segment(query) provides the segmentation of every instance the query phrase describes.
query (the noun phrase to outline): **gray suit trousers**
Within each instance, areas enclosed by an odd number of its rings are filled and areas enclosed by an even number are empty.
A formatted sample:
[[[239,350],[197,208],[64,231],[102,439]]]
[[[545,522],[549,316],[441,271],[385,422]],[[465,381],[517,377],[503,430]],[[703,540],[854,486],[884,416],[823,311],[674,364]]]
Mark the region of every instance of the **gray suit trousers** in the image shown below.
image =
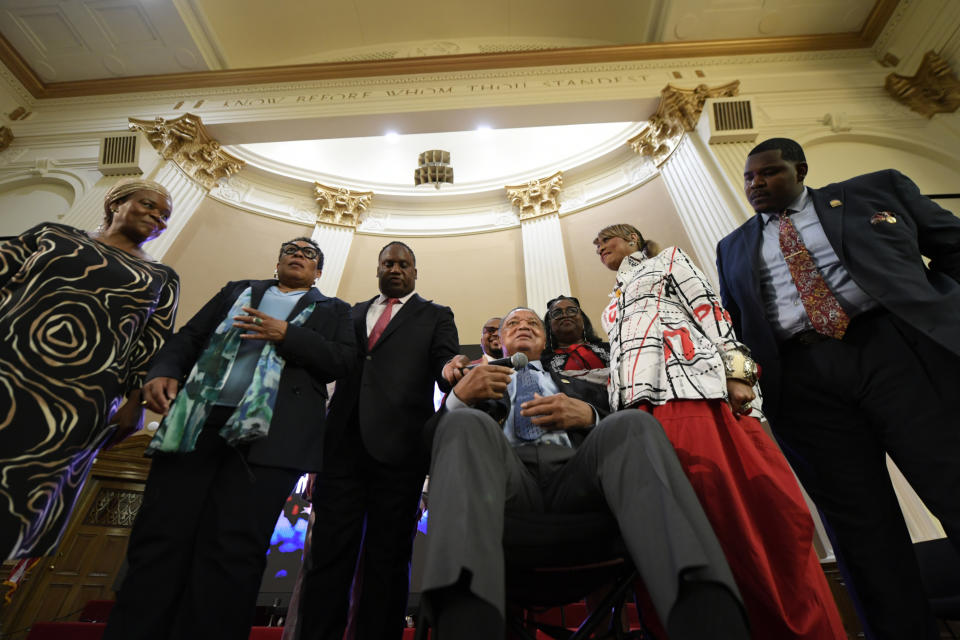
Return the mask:
[[[622,411],[602,419],[576,450],[555,445],[510,446],[497,423],[485,413],[468,408],[449,412],[439,423],[433,444],[425,566],[422,586],[425,592],[455,584],[465,568],[472,576],[470,591],[505,613],[504,563],[502,541],[505,512],[596,512],[608,507],[617,521],[630,554],[641,575],[661,619],[666,621],[678,595],[681,580],[718,582],[740,597],[721,547],[658,421],[642,411]]]

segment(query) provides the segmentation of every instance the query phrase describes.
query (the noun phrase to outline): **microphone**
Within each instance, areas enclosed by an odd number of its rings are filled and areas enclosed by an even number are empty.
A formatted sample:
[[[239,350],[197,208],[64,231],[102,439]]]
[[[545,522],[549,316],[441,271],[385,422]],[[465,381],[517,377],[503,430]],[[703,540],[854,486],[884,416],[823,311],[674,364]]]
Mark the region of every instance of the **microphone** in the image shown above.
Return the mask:
[[[509,357],[492,360],[487,363],[480,363],[467,366],[463,368],[465,372],[478,366],[482,366],[485,364],[490,365],[511,367],[517,370],[523,369],[529,362],[528,358],[524,353],[518,352]]]

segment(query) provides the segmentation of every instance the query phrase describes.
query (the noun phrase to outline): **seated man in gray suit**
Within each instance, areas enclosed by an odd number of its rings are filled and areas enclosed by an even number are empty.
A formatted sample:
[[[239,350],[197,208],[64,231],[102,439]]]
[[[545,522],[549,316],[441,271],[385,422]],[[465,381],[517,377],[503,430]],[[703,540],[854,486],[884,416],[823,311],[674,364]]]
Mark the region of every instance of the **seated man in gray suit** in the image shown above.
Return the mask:
[[[441,639],[503,638],[505,595],[502,541],[505,512],[594,512],[608,507],[620,525],[621,534],[672,640],[700,638],[748,638],[742,603],[721,548],[661,426],[647,413],[634,410],[609,415],[605,386],[545,373],[538,360],[545,345],[545,330],[539,315],[529,309],[516,308],[505,316],[499,330],[504,356],[524,352],[531,364],[519,372],[501,366],[483,365],[470,369],[458,381],[442,408],[432,443],[430,514],[423,582],[424,594],[436,614],[433,626]],[[465,366],[467,358],[459,355],[448,367]],[[491,415],[505,416],[499,423]]]

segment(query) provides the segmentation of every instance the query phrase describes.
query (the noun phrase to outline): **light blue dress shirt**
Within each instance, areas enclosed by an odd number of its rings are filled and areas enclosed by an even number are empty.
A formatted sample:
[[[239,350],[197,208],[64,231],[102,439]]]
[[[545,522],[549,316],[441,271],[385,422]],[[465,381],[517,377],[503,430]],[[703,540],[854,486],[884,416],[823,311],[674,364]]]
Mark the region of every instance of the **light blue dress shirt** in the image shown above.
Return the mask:
[[[517,438],[514,432],[514,403],[516,392],[516,372],[511,377],[507,389],[510,405],[510,411],[503,425],[503,433],[513,447],[535,444],[553,444],[568,447],[573,447],[569,437],[563,430],[547,431],[536,440],[528,441]],[[539,360],[528,363],[539,382],[542,396],[554,395],[560,391],[550,375],[543,370],[541,362]],[[469,407],[453,393],[449,393],[445,405],[448,410],[454,410]],[[594,410],[596,423],[596,412]]]
[[[227,379],[216,401],[216,405],[237,406],[252,381],[254,371],[264,344],[263,340],[243,340]],[[266,290],[259,305],[258,310],[272,317],[286,320],[299,300],[307,291],[303,290],[284,292],[274,285]]]
[[[763,224],[759,273],[760,287],[766,315],[770,321],[778,338],[784,340],[804,330],[813,329],[780,248],[779,237],[779,213],[760,213]],[[842,264],[826,236],[816,212],[809,190],[805,188],[801,194],[788,208],[790,218],[814,262],[822,274],[826,283],[851,318],[863,312],[876,307],[877,303],[856,284]]]

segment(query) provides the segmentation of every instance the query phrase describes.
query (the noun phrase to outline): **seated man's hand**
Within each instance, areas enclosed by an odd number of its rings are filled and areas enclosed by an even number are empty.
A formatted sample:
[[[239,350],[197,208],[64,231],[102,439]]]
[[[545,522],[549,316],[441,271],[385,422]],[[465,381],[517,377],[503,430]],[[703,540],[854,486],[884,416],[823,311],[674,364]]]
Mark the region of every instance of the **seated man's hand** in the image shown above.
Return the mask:
[[[548,430],[562,430],[594,426],[595,416],[593,407],[587,403],[575,398],[570,397],[563,393],[558,393],[546,397],[535,394],[534,399],[521,405],[521,414],[531,418],[531,422],[538,427]]]
[[[497,399],[504,396],[514,370],[508,367],[492,365],[480,365],[468,371],[456,385],[452,391],[460,401],[468,405],[472,405],[482,400]]]
[[[470,364],[470,359],[464,355],[457,355],[450,359],[444,366],[442,372],[442,376],[453,386],[467,374],[463,368]]]

